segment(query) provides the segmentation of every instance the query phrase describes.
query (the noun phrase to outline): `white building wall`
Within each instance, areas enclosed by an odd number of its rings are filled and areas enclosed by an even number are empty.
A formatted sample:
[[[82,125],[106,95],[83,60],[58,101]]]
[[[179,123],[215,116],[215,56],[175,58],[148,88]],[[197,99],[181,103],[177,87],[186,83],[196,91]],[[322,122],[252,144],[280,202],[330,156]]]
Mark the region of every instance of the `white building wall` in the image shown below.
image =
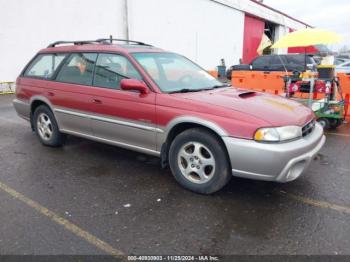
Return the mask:
[[[71,40],[94,39],[104,37],[108,38],[111,33],[116,37],[124,37],[124,0],[30,0],[0,0],[0,81],[14,81],[27,62],[41,49],[45,47],[50,43],[59,40]]]
[[[14,81],[21,70],[37,51],[45,47],[50,43],[59,40],[80,40],[107,37],[111,34],[115,37],[125,38],[129,32],[130,39],[144,41],[167,50],[183,54],[208,69],[213,69],[220,63],[220,59],[224,58],[227,65],[237,64],[242,56],[243,44],[244,20],[245,12],[265,19],[281,25],[277,32],[280,36],[288,32],[288,28],[298,29],[306,26],[255,3],[248,0],[98,0],[0,0],[0,70],[0,81]]]
[[[176,52],[184,55],[196,62],[203,67],[207,69],[213,69],[220,64],[220,59],[224,58],[227,65],[237,64],[242,55],[243,45],[244,13],[243,12],[206,0],[129,0],[128,5],[129,29],[130,39],[138,39],[167,50]]]

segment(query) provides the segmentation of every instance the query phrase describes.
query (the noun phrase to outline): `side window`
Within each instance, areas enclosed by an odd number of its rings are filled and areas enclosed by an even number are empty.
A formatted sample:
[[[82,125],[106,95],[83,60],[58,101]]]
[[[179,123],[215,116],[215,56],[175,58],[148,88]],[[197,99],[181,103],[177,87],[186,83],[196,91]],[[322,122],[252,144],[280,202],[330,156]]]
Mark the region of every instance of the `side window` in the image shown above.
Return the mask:
[[[288,66],[289,71],[304,71],[305,67],[305,56],[303,55],[291,55],[287,56]],[[306,56],[307,64],[310,63],[310,57]]]
[[[94,81],[93,85],[95,86],[108,88],[113,89],[120,89],[120,82],[122,79],[129,78],[141,80],[143,79],[127,58],[121,55],[115,54],[99,54],[97,61],[96,66]]]
[[[271,58],[269,62],[269,67],[271,71],[284,71],[284,63],[282,57],[283,56],[277,55],[272,57]]]
[[[257,70],[257,71],[261,70],[261,71],[265,70],[269,70],[270,56],[262,56],[255,59],[252,64],[253,68],[253,70]]]
[[[66,55],[64,54],[39,54],[29,66],[24,73],[24,76],[33,77],[35,77],[47,79],[52,77],[55,71],[62,61]]]
[[[68,58],[62,67],[57,76],[56,80],[62,82],[72,83],[84,85],[92,85],[93,75],[97,54],[95,53],[74,53]]]

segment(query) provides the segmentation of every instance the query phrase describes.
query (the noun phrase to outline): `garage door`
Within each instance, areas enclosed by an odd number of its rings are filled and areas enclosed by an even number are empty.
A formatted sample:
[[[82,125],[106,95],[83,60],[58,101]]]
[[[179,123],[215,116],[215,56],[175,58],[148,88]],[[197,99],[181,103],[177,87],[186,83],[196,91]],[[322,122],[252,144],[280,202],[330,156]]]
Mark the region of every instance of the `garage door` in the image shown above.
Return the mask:
[[[247,15],[245,15],[244,32],[243,54],[243,63],[247,64],[251,62],[256,56],[258,56],[257,50],[261,41],[265,26],[265,21],[255,17]]]

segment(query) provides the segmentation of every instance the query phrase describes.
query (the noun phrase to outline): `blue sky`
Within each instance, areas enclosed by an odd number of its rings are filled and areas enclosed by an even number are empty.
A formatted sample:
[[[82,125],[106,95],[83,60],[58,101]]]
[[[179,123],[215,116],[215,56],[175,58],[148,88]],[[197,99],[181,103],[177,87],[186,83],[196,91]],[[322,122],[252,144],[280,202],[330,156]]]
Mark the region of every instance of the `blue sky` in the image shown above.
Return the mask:
[[[288,14],[313,26],[334,31],[344,36],[345,40],[338,45],[334,45],[333,48],[336,49],[345,45],[350,49],[350,0],[264,0],[264,3],[279,10]]]

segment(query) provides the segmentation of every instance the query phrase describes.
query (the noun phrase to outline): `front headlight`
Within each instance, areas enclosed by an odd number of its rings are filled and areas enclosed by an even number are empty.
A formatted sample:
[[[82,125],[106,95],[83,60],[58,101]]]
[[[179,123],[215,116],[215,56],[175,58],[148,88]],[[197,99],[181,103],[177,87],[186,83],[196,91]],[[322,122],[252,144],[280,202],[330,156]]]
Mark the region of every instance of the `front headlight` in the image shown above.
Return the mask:
[[[261,128],[257,130],[254,136],[254,140],[261,142],[277,142],[290,140],[295,139],[302,136],[302,128],[298,126],[283,126],[285,127],[267,128]]]

